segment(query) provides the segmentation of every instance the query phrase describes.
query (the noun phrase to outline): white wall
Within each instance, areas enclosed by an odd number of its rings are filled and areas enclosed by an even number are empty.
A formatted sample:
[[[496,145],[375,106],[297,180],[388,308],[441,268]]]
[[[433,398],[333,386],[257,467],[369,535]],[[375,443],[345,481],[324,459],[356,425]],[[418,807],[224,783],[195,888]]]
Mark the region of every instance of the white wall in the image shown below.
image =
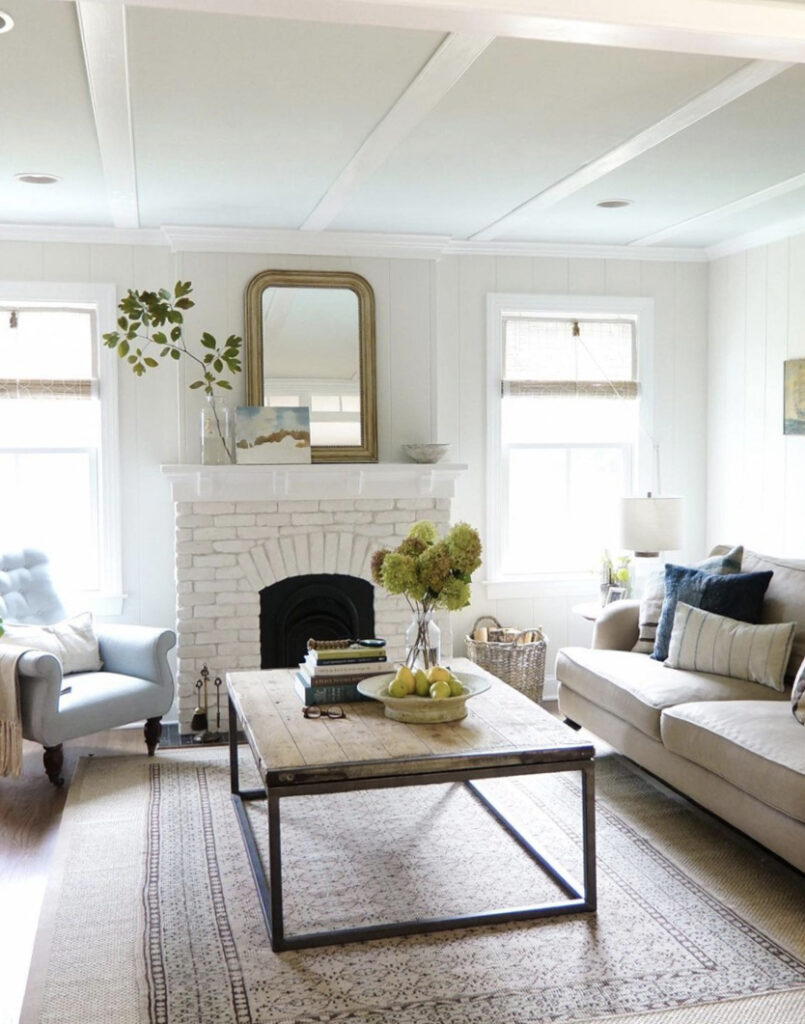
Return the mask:
[[[7,242],[0,244],[0,279],[113,282],[118,290],[169,287],[178,279],[191,280],[197,305],[185,318],[189,338],[205,329],[217,336],[244,332],[243,289],[255,273],[271,268],[352,270],[366,276],[375,291],[377,315],[378,412],[380,461],[401,461],[400,444],[410,440],[440,440],[454,443],[451,461],[468,463],[469,470],[459,488],[455,513],[485,532],[485,304],[488,291],[634,296],[650,296],[655,300],[654,435],[661,446],[663,491],[686,497],[686,555],[696,557],[704,548],[707,268],[705,264],[576,259],[460,256],[440,260],[185,253],[174,254],[160,247]],[[125,608],[122,620],[155,624],[174,622],[174,580],[172,515],[169,488],[159,469],[161,464],[199,461],[198,416],[202,398],[185,387],[192,373],[190,365],[166,364],[138,380],[121,364],[120,395]],[[588,641],[590,626],[569,611],[574,602],[592,595],[592,589],[490,601],[481,582],[475,586],[473,606],[456,618],[456,653],[463,653],[463,635],[477,615],[490,612],[507,624],[543,625],[550,637],[549,672],[558,645]],[[241,378],[232,399],[242,403],[246,388]]]
[[[783,435],[783,364],[786,359],[805,357],[805,234],[716,260],[711,266],[709,343],[709,387],[708,504],[707,535],[708,543],[739,543],[764,553],[805,558],[805,437]]]

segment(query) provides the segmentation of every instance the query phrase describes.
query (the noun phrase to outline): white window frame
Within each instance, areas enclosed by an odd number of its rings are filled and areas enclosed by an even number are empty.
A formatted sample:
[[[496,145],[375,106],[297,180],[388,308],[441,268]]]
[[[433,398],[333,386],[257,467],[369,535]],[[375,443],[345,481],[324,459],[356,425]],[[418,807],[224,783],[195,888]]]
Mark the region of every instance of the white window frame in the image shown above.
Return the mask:
[[[501,568],[507,510],[506,469],[501,455],[502,447],[501,413],[502,409],[501,382],[503,374],[503,315],[513,312],[525,312],[558,319],[573,319],[579,316],[628,317],[634,320],[637,351],[637,368],[639,384],[638,417],[639,424],[635,464],[632,468],[632,488],[638,492],[651,489],[653,398],[654,300],[646,297],[488,293],[487,298],[487,492],[485,561],[488,599],[500,599],[521,596],[546,596],[578,592],[579,577],[570,573],[534,575],[526,579],[507,576]]]
[[[0,281],[0,297],[4,303],[37,304],[63,307],[72,305],[94,307],[94,360],[99,380],[101,440],[99,466],[100,479],[98,513],[100,520],[100,589],[83,596],[91,603],[91,610],[100,616],[118,616],[122,614],[125,597],[122,588],[122,539],[120,489],[120,458],[118,420],[118,356],[103,344],[102,334],[115,329],[117,294],[115,284],[92,283],[10,281]]]

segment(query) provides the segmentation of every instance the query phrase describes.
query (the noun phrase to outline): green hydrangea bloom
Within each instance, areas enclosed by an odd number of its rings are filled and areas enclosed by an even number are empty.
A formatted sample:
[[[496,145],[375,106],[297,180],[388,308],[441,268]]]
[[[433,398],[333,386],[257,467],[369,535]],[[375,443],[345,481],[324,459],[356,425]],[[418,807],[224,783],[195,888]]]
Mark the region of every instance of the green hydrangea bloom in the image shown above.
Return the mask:
[[[450,611],[460,610],[470,604],[470,584],[455,576],[451,576],[445,583],[439,595],[438,604],[446,608]]]
[[[446,582],[450,578],[451,568],[450,556],[446,544],[442,541],[426,549],[419,558],[419,575],[421,580],[430,592],[437,594],[441,591]]]
[[[421,541],[426,545],[431,545],[435,543],[438,537],[438,532],[434,523],[427,520],[422,520],[415,523],[411,528],[408,535],[409,538],[415,538]]]
[[[426,589],[419,578],[417,558],[393,551],[387,554],[384,560],[382,568],[382,585],[392,594],[404,594],[415,600],[420,600],[424,597]]]
[[[482,546],[478,532],[466,523],[460,522],[453,526],[446,536],[445,541],[448,549],[453,570],[459,573],[469,575],[480,566]]]
[[[373,581],[376,585],[383,585],[382,570],[384,561],[390,550],[383,548],[374,552],[371,558],[370,567],[371,576]]]

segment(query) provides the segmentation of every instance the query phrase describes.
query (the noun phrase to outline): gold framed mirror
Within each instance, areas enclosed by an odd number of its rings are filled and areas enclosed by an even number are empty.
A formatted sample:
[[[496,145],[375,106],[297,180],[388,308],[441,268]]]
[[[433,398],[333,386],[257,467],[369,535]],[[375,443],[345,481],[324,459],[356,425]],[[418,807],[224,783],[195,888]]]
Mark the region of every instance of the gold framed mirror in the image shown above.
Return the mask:
[[[245,291],[246,389],[248,405],[297,405],[310,407],[311,433],[312,462],[377,462],[377,428],[374,293],[369,283],[361,276],[350,272],[266,270],[253,277]]]

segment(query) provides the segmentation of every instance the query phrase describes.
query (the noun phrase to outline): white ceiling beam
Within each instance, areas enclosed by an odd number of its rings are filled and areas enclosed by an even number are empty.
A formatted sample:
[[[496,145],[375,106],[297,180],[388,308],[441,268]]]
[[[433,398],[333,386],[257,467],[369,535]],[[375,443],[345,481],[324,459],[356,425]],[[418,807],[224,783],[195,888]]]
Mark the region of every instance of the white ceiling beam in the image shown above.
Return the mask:
[[[499,238],[509,226],[524,214],[551,207],[700,121],[740,97],[787,70],[792,65],[768,61],[753,61],[661,120],[522,203],[471,236],[474,240],[487,240]]]
[[[82,0],[76,4],[89,87],[110,213],[114,227],[125,229],[139,227],[136,175],[130,103],[124,7]]]
[[[629,245],[638,246],[648,246],[655,245],[686,230],[703,226],[765,203],[781,196],[800,189],[805,189],[805,173],[801,173],[761,190],[749,194],[735,201],[712,209],[704,213],[673,224],[661,230],[633,241]]]
[[[456,33],[447,37],[415,78],[366,139],[302,225],[303,230],[321,230],[327,227],[347,204],[361,184],[370,177],[409,134],[431,111],[490,44],[494,40],[494,36],[469,33]]]
[[[805,9],[792,3],[771,3],[761,0],[611,0],[509,0],[501,7],[499,0],[91,0],[108,7],[147,7],[203,12],[370,25],[449,32],[475,32],[502,36],[760,59],[805,62]]]

